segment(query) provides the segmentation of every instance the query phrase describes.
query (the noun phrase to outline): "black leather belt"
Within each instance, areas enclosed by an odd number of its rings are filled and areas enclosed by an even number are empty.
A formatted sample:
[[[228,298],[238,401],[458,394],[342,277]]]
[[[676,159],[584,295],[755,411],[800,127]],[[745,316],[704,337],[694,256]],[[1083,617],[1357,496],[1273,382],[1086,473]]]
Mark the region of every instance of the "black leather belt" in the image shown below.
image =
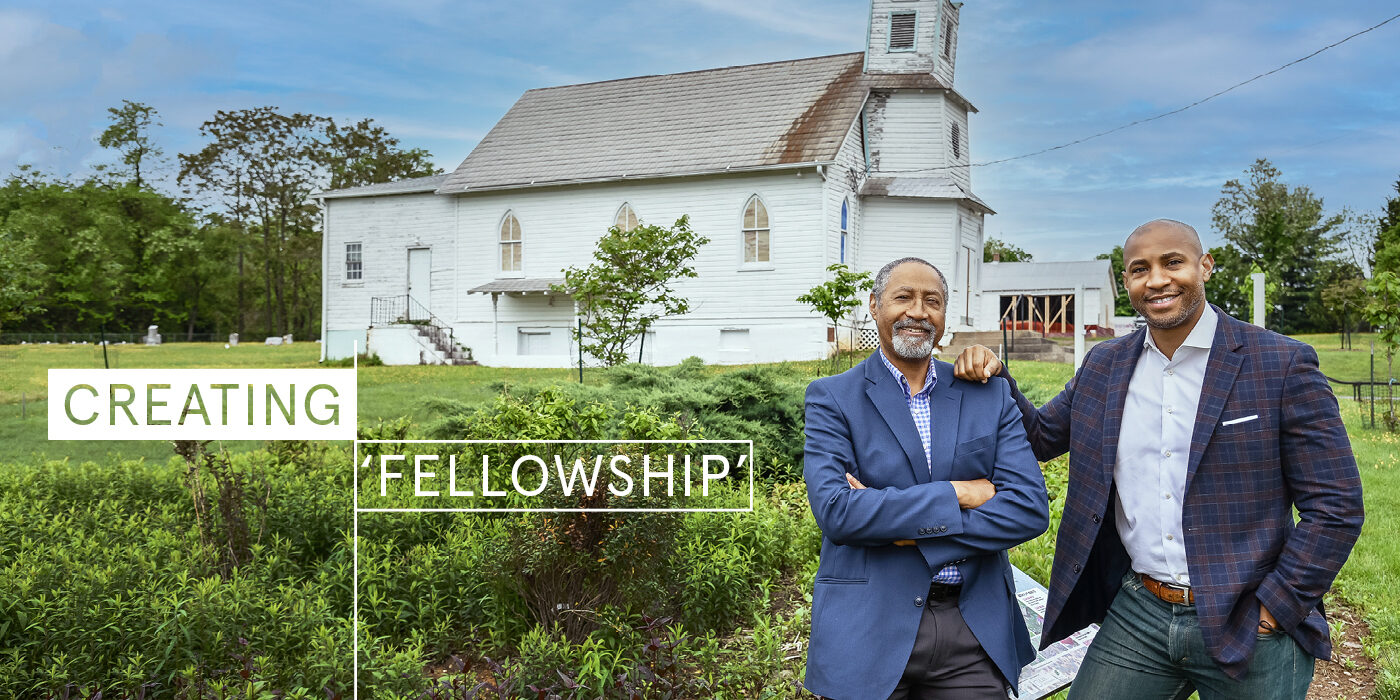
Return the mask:
[[[950,600],[954,600],[958,599],[962,587],[961,584],[950,584],[935,582],[931,582],[928,597],[928,601]]]

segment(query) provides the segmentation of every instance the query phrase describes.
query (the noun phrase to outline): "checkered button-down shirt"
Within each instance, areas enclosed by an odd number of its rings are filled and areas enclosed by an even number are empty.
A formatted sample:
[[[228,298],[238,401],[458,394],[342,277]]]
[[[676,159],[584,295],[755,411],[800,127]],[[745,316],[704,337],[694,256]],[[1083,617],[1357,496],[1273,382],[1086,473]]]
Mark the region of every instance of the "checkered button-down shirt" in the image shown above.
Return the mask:
[[[928,370],[923,387],[916,393],[912,393],[910,385],[901,371],[879,350],[879,355],[882,362],[891,373],[901,388],[920,438],[926,459],[926,464],[931,465],[931,419],[930,394],[937,381],[937,376],[933,358],[930,357]],[[960,585],[962,578],[960,571],[954,563],[948,563],[932,579],[933,583]]]

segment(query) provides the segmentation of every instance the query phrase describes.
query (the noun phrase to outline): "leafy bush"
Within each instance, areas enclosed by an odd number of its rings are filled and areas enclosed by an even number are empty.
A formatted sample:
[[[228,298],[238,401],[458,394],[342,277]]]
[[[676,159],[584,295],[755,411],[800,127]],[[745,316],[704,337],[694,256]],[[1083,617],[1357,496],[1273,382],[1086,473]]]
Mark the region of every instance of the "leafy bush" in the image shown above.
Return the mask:
[[[501,387],[505,393],[527,400],[547,392],[551,397],[568,397],[580,405],[610,405],[612,419],[596,426],[599,437],[615,438],[623,435],[622,418],[637,407],[646,407],[659,416],[674,416],[679,426],[692,436],[713,439],[754,440],[756,476],[769,481],[800,481],[804,442],[803,429],[804,392],[810,379],[794,366],[751,366],[723,372],[710,372],[699,358],[692,357],[673,367],[656,367],[634,364],[619,365],[604,372],[605,385],[562,384],[545,387]],[[433,400],[434,409],[448,416],[427,428],[429,436],[444,438],[462,434],[462,420],[474,412],[470,407],[450,400]],[[570,425],[551,425],[572,434],[576,432]],[[541,432],[541,436],[564,437]]]

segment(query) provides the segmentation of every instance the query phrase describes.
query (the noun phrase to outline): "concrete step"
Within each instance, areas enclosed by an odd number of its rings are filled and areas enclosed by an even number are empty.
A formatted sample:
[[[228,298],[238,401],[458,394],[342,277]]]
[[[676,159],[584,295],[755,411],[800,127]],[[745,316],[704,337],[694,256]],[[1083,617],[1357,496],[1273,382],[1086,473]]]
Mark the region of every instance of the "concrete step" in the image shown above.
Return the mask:
[[[1015,353],[1022,354],[1042,353],[1051,354],[1057,353],[1065,347],[1052,340],[1035,335],[1023,337],[1017,337],[1012,347]],[[994,339],[965,338],[961,335],[955,336],[954,341],[941,350],[941,356],[954,358],[966,348],[974,344],[980,344],[998,352],[1002,347],[1002,340],[999,336]],[[1070,354],[1072,358],[1072,348]]]
[[[1073,363],[1073,354],[1072,351],[1068,353],[1060,352],[1043,352],[1025,353],[1021,352],[1011,353],[1008,356],[1009,361],[1013,363],[1021,361],[1056,362],[1071,364]]]

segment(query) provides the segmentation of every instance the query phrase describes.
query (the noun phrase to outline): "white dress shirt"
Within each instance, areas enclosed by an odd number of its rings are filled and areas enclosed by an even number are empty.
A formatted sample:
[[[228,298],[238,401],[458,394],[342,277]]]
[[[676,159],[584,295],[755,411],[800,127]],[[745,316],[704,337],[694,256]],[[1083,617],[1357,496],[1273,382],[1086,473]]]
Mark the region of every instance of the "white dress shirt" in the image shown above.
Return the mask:
[[[1128,386],[1113,475],[1117,486],[1116,526],[1135,571],[1161,581],[1190,585],[1183,535],[1182,508],[1190,446],[1207,364],[1219,317],[1207,304],[1196,324],[1170,360],[1155,346],[1150,329],[1145,335],[1145,345]]]

